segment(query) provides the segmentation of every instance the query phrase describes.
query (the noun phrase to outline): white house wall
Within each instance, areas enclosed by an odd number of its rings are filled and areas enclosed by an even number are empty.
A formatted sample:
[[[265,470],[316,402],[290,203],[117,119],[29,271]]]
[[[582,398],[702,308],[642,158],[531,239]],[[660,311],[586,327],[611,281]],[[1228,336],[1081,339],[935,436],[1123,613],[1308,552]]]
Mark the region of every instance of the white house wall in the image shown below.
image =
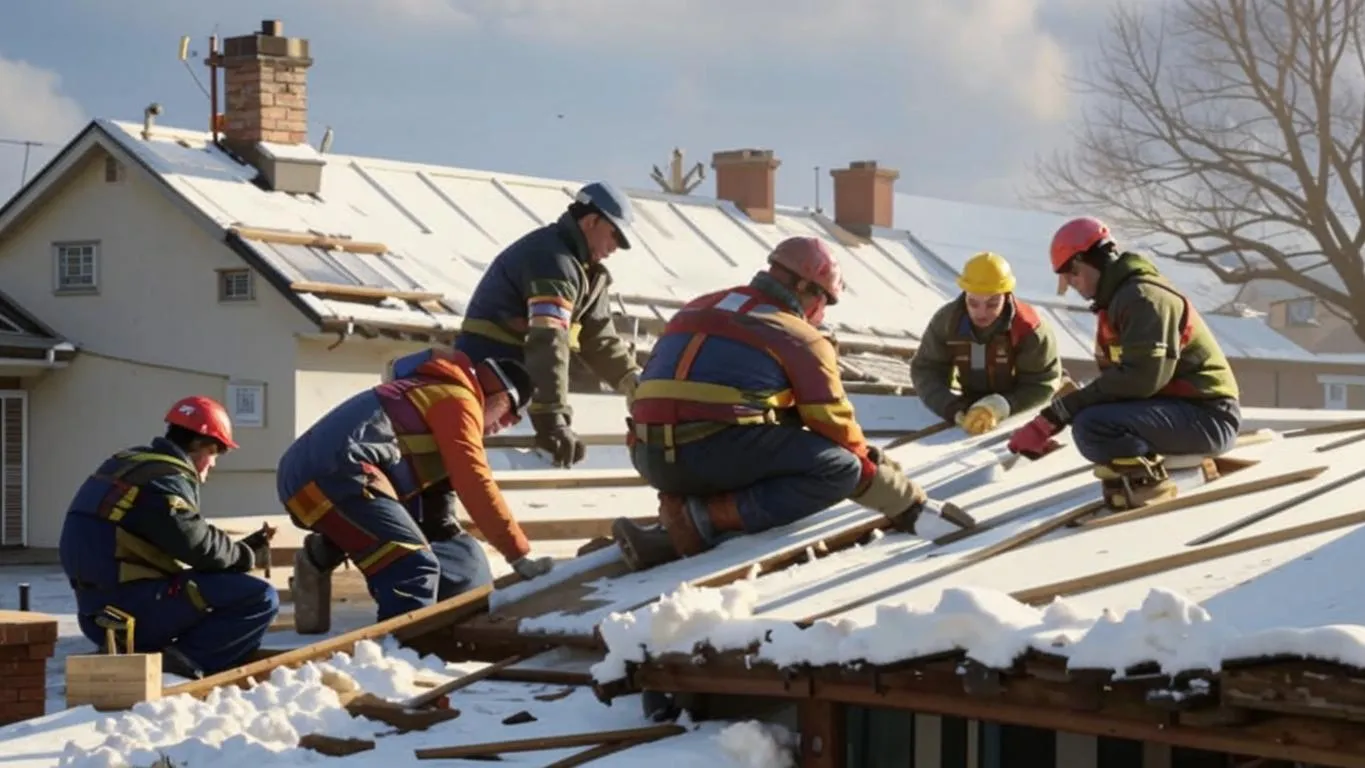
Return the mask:
[[[360,391],[379,384],[388,361],[403,354],[423,349],[426,345],[352,338],[331,349],[337,338],[325,340],[305,337],[296,340],[297,368],[295,372],[296,405],[294,426],[298,434],[306,430],[333,407]]]
[[[308,327],[303,317],[257,275],[254,302],[218,303],[217,269],[246,267],[240,257],[211,237],[149,181],[129,168],[120,182],[105,182],[103,158],[96,157],[79,169],[56,204],[47,206],[0,246],[0,283],[15,300],[83,350],[73,368],[36,381],[31,429],[32,546],[51,545],[54,532],[42,519],[61,512],[79,480],[102,457],[159,432],[166,409],[179,397],[197,393],[224,399],[229,378],[266,383],[266,427],[237,429],[241,449],[222,458],[217,481],[206,491],[205,510],[208,514],[243,514],[242,505],[254,503],[254,491],[233,498],[231,507],[219,508],[217,490],[238,482],[227,476],[273,470],[277,457],[293,438],[294,333]],[[53,242],[98,240],[98,293],[74,295],[55,295]]]

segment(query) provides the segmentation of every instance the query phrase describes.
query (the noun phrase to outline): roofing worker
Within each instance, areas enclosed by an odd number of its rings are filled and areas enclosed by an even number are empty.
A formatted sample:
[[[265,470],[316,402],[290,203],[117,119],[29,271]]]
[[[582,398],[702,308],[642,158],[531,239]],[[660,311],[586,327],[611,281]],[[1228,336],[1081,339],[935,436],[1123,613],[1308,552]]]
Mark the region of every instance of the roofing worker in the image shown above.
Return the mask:
[[[1061,382],[1063,371],[1057,343],[1052,329],[1039,313],[1013,293],[1016,281],[1008,262],[998,254],[982,251],[967,261],[957,282],[963,293],[932,315],[910,364],[914,390],[924,405],[946,421],[954,422],[971,435],[987,433],[1012,414],[1035,409],[1048,401]]]
[[[1009,442],[1010,451],[1027,454],[1038,452],[1050,436],[1070,424],[1079,453],[1097,466],[1107,501],[1112,508],[1132,508],[1175,496],[1175,487],[1165,470],[1162,454],[1217,455],[1233,447],[1241,422],[1238,385],[1226,357],[1190,300],[1159,274],[1155,266],[1138,254],[1119,251],[1107,226],[1095,218],[1079,218],[1066,223],[1055,233],[1051,246],[1051,266],[1059,276],[1059,289],[1069,286],[1091,302],[1097,317],[1096,353],[1101,375],[1081,389],[1053,400],[1033,421],[1016,431]]]
[[[123,450],[105,461],[78,489],[67,513],[60,540],[61,564],[75,592],[80,631],[106,653],[129,652],[127,635],[116,635],[116,649],[107,648],[107,629],[120,612],[133,618],[131,645],[134,652],[161,652],[165,671],[187,677],[202,677],[245,663],[260,645],[280,606],[277,591],[266,581],[248,574],[268,556],[268,543],[275,529],[265,528],[235,542],[199,514],[200,488],[221,454],[235,448],[230,420],[223,406],[210,398],[192,395],[175,403],[166,415],[167,431],[148,445]]]
[[[837,262],[821,239],[795,236],[780,243],[768,256],[768,271],[758,273],[749,284],[712,293],[691,301],[669,320],[646,365],[631,410],[630,439],[633,465],[660,494],[659,527],[641,527],[624,518],[614,522],[613,534],[630,566],[636,570],[708,550],[727,534],[754,533],[792,523],[850,498],[889,517],[900,530],[930,537],[972,523],[954,509],[952,522],[899,467],[868,445],[839,379],[836,349],[818,329],[826,308],[838,302],[843,287]]]
[[[426,350],[393,361],[383,383],[355,395],[325,414],[283,453],[277,473],[278,493],[295,525],[311,531],[296,559],[295,578],[299,595],[310,601],[326,600],[326,590],[318,587],[348,556],[362,573],[377,603],[380,622],[492,582],[490,568],[480,544],[458,524],[450,493],[453,489],[490,545],[503,555],[517,574],[528,580],[550,571],[552,559],[530,557],[530,546],[492,477],[482,439],[518,422],[532,390],[525,370],[517,361],[488,359],[474,365],[463,353],[448,350]],[[325,613],[326,606],[309,605],[307,613]]]
[[[566,212],[555,222],[532,231],[504,249],[492,262],[471,296],[455,347],[476,362],[496,356],[524,361],[536,391],[529,409],[538,447],[550,454],[556,466],[567,467],[584,459],[587,449],[572,429],[572,411],[568,403],[570,353],[575,351],[596,375],[630,399],[638,382],[639,370],[632,347],[618,336],[610,313],[608,291],[612,279],[603,262],[618,249],[630,249],[626,228],[634,219],[631,200],[603,181],[580,188]]]

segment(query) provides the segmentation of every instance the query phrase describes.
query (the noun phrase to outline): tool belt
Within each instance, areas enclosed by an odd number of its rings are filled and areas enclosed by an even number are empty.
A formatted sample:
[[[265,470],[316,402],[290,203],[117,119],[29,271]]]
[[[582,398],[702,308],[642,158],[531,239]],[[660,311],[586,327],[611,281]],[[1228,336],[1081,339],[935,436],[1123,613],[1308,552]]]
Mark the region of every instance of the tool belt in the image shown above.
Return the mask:
[[[687,422],[675,425],[671,424],[654,425],[639,424],[627,417],[627,444],[631,449],[638,443],[663,449],[666,462],[675,463],[677,446],[701,440],[736,425],[718,422]]]
[[[200,613],[210,612],[211,607],[203,597],[198,584],[192,579],[182,576],[172,576],[167,578],[169,582],[167,590],[167,597],[177,597],[183,594]],[[69,577],[68,581],[73,591],[91,594],[112,594],[116,589],[105,588],[93,583]],[[130,584],[135,582],[125,582]]]

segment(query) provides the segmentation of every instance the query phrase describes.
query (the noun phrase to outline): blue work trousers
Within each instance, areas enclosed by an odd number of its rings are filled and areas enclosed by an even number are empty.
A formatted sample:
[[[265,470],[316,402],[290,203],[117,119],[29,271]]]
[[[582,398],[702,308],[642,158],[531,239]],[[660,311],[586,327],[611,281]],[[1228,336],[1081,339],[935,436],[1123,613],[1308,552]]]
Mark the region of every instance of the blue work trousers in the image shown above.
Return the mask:
[[[1197,401],[1173,398],[1155,398],[1146,400],[1124,401],[1093,405],[1081,410],[1072,421],[1073,439],[1079,453],[1091,463],[1105,464],[1115,459],[1159,454],[1166,455],[1218,455],[1230,449],[1235,443],[1241,424],[1241,409],[1235,400]]]
[[[133,652],[158,652],[173,646],[208,675],[243,664],[260,646],[264,636],[279,610],[279,597],[276,589],[268,582],[246,573],[203,573],[187,571],[173,578],[141,580],[127,583],[109,591],[81,589],[77,591],[78,622],[83,634],[101,648],[106,640],[105,630],[96,624],[96,618],[107,605],[117,608],[134,617]],[[210,610],[204,611],[190,597],[196,591]]]
[[[377,603],[379,621],[409,612],[492,582],[491,569],[480,544],[467,533],[460,532],[445,541],[429,542],[410,511],[394,499],[368,491],[354,477],[341,476],[316,480],[318,488],[334,506],[309,528],[321,534],[342,550],[364,575],[370,593]],[[295,517],[295,525],[309,529]]]
[[[652,487],[662,492],[689,497],[701,497],[732,492],[735,496],[740,517],[746,533],[755,533],[801,520],[852,496],[861,476],[861,461],[850,451],[820,435],[798,427],[776,425],[730,426],[713,435],[677,446],[675,463],[667,463],[663,448],[638,442],[632,451],[633,465]]]
[[[453,347],[457,350],[466,354],[473,363],[495,358],[508,358],[521,361],[524,354],[522,348],[502,343],[486,336],[470,333],[460,333],[454,341]]]

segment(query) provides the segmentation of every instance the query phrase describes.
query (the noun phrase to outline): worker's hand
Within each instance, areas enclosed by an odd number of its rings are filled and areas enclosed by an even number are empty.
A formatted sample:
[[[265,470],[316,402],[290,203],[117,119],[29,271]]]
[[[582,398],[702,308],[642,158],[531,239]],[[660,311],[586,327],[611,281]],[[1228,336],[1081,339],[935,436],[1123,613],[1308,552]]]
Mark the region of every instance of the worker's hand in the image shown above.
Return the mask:
[[[554,564],[553,558],[548,556],[533,558],[528,555],[520,558],[510,563],[513,570],[526,581],[549,573],[552,569]]]
[[[1009,451],[1032,459],[1040,457],[1051,450],[1051,437],[1059,431],[1061,427],[1049,418],[1047,414],[1042,413],[1013,433],[1007,447]]]
[[[251,533],[239,542],[251,551],[253,559],[252,568],[263,567],[270,555],[269,544],[275,533],[275,528],[264,528]]]
[[[995,429],[999,423],[1008,417],[1011,409],[1008,401],[1001,394],[992,394],[979,399],[970,406],[963,415],[959,423],[963,430],[972,435],[980,435]]]
[[[278,531],[277,527],[271,525],[267,522],[263,522],[262,527],[257,533],[263,533],[266,541],[268,542],[272,541]]]
[[[586,454],[586,446],[570,427],[562,415],[555,414],[536,414],[531,417],[536,434],[535,442],[537,446],[551,455],[554,466],[566,468],[582,461]]]

